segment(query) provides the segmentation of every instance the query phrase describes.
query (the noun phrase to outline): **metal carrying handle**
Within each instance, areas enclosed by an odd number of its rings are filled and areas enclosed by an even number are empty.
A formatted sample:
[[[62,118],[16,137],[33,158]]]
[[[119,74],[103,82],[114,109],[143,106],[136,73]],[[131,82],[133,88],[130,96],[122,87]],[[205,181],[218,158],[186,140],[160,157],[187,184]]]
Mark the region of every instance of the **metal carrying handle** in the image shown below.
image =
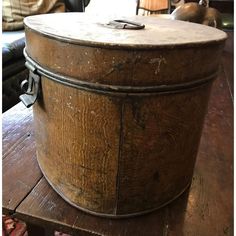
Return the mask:
[[[107,24],[105,25],[112,28],[121,29],[129,29],[136,30],[145,28],[145,25],[137,22],[126,20],[115,20],[111,21]]]
[[[32,65],[30,65],[27,61],[25,64],[28,69],[29,67],[29,76],[28,80],[26,80],[22,81],[21,85],[21,89],[26,93],[19,96],[20,99],[27,108],[31,107],[35,102],[37,99],[39,91],[40,75],[37,75],[35,67],[32,71]],[[27,89],[24,88],[28,85]]]

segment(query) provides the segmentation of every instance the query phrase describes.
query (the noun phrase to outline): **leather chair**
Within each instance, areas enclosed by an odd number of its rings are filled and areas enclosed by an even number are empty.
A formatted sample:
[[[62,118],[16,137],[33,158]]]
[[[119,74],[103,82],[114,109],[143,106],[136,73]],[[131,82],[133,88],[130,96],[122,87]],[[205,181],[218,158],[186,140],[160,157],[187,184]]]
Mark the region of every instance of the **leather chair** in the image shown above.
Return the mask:
[[[28,71],[25,66],[25,60],[23,54],[23,50],[25,46],[24,29],[19,31],[8,31],[2,33],[2,111],[4,112],[19,102],[19,96],[22,92],[20,87],[21,81],[28,77]],[[85,7],[89,4],[90,0],[64,0],[67,9],[71,12],[85,12]]]

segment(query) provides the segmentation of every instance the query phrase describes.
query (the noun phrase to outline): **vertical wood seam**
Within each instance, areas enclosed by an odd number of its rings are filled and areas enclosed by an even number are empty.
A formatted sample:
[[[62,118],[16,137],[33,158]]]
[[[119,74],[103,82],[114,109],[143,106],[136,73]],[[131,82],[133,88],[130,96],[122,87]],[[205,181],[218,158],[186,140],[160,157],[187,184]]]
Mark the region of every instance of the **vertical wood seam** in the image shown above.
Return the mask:
[[[116,204],[114,209],[114,213],[115,215],[117,214],[117,210],[118,204],[119,194],[120,174],[120,165],[122,152],[121,151],[123,144],[123,131],[124,115],[123,117],[124,111],[124,107],[125,105],[123,101],[121,102],[120,115],[120,126],[119,147],[118,154],[117,167],[116,184]]]

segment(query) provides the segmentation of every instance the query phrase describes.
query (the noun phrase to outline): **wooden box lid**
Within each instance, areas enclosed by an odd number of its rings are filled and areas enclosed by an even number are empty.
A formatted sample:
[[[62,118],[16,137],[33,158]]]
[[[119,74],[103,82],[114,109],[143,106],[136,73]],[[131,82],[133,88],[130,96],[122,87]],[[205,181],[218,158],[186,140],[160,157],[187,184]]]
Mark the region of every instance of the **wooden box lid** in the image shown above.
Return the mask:
[[[26,58],[28,61],[32,59],[32,63],[40,70],[52,77],[71,83],[72,82],[81,86],[94,87],[94,83],[102,88],[114,91],[130,91],[131,87],[141,87],[141,92],[146,87],[145,91],[153,90],[160,91],[168,90],[170,85],[175,89],[178,87],[186,87],[186,81],[190,87],[194,84],[205,83],[216,76],[226,36],[225,32],[214,28],[198,24],[167,19],[161,19],[154,17],[132,16],[127,20],[146,25],[143,29],[134,30],[128,29],[112,28],[106,24],[114,19],[109,18],[93,17],[85,13],[60,13],[56,14],[39,15],[27,17],[24,21],[26,32]],[[154,86],[162,86],[157,88]]]
[[[124,19],[140,23],[145,25],[144,29],[135,30],[111,28],[107,26],[108,22],[116,19],[105,17],[92,17],[91,15],[84,13],[61,13],[57,14],[49,14],[26,17],[24,21],[25,26],[42,34],[61,40],[84,45],[109,46],[134,48],[166,47],[170,47],[182,45],[190,45],[207,43],[221,41],[226,39],[226,33],[217,29],[198,24],[167,19],[161,19],[152,17],[136,16],[125,18]]]

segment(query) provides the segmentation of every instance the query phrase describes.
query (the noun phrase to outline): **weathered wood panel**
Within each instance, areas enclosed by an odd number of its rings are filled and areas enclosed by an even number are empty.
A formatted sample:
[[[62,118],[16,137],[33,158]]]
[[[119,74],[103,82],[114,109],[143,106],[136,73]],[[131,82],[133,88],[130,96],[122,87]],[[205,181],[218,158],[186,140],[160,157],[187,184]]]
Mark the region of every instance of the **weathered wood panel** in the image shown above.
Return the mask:
[[[32,130],[32,110],[28,110],[24,108],[20,103],[14,107],[5,113],[4,112],[3,125],[3,156],[4,156],[2,169],[3,171],[2,179],[3,177],[2,201],[2,205],[4,213],[13,212],[19,204],[24,198],[31,190],[36,184],[38,180],[42,177],[42,173],[39,169],[36,158],[35,143]]]
[[[149,236],[156,235],[163,235],[165,222],[167,219],[165,215],[166,210],[158,211],[153,214],[145,215],[145,216],[126,219],[119,220],[115,220],[93,216],[76,209],[63,200],[50,186],[46,180],[43,178],[32,191],[28,197],[21,204],[17,209],[16,216],[29,222],[39,225],[43,225],[46,227],[52,227],[56,230],[58,230],[75,235],[107,235],[111,236],[116,235],[145,235]]]
[[[21,103],[4,113],[2,117],[2,147],[3,153],[2,157],[5,158],[10,151],[14,148],[27,137],[32,129],[32,113],[27,111],[27,108]],[[24,130],[24,132],[21,131]]]
[[[233,100],[234,92],[234,64],[232,63],[234,59],[234,42],[233,31],[228,31],[227,34],[228,34],[228,38],[226,42],[225,48],[223,52],[222,63],[223,65],[222,70],[224,71],[227,82],[230,88],[230,90],[232,98]]]
[[[128,219],[116,220],[104,219],[86,214],[72,207],[56,194],[44,178],[39,183],[24,200],[17,209],[17,216],[26,219],[30,222],[36,222],[42,226],[49,225],[66,232],[73,232],[75,236],[83,232],[90,232],[89,235],[142,235],[155,236],[159,235],[182,236],[195,236],[222,235],[233,236],[233,136],[233,105],[226,81],[225,74],[221,73],[219,79],[214,83],[210,100],[208,112],[199,149],[193,181],[189,193],[186,192],[169,205],[159,210],[147,215]],[[24,144],[21,155],[27,157],[21,161],[29,161],[28,153],[31,153]],[[8,168],[12,168],[13,173],[15,163],[13,160],[10,165],[3,169],[3,179],[4,173]],[[7,195],[3,193],[3,202],[13,193],[9,190]],[[20,173],[25,176],[26,169]],[[8,117],[6,112],[6,119],[12,119],[11,116]],[[23,114],[27,116],[32,113],[28,112]],[[19,119],[18,126],[22,121],[25,119]],[[15,156],[18,152],[11,157],[16,161]],[[7,183],[3,182],[3,190],[6,184]],[[9,184],[14,184],[14,182],[6,182]],[[34,146],[29,146],[35,151]],[[14,115],[13,109],[10,115]],[[9,129],[14,128],[9,125]],[[15,175],[9,175],[10,178]],[[2,150],[4,155],[5,149]]]
[[[168,235],[175,236],[177,232],[182,232],[178,235],[199,235],[203,236],[214,235],[222,235],[233,236],[233,105],[225,74],[221,71],[220,76],[213,85],[212,94],[210,99],[208,113],[206,118],[198,154],[192,188],[189,194],[188,201],[184,208],[181,203],[171,204],[169,208],[170,209],[169,228]]]
[[[133,17],[132,20],[140,20],[146,25],[145,30],[121,30],[116,27],[112,29],[94,19],[90,20],[86,14],[69,14],[32,16],[25,19],[26,33],[26,49],[25,54],[28,67],[41,76],[42,84],[41,96],[34,106],[34,119],[38,162],[45,177],[56,191],[71,204],[90,213],[117,216],[143,213],[157,208],[169,202],[182,193],[191,182],[199,142],[211,84],[217,73],[226,37],[224,32],[213,28],[191,23],[146,17]],[[79,31],[73,31],[64,24],[69,18]],[[93,33],[88,33],[87,27],[93,28]]]
[[[66,202],[55,192],[44,178],[42,178],[35,188],[33,188],[30,194],[21,204],[16,211],[16,216],[26,221],[36,225],[45,225],[45,227],[49,228],[51,227],[56,230],[62,230],[65,232],[72,233],[72,227],[76,219],[78,213],[77,209],[71,206]]]
[[[180,93],[168,94],[161,94],[156,96],[152,96],[127,99],[124,104],[121,154],[119,162],[119,186],[117,214],[121,214],[144,211],[154,209],[172,200],[184,191],[191,182],[193,171],[202,129],[203,121],[206,110],[211,84],[209,84],[201,87]]]
[[[37,153],[39,163],[45,175],[56,190],[68,200],[77,206],[86,208],[91,211],[113,213],[116,203],[116,184],[117,168],[119,149],[120,113],[119,104],[105,96],[101,96],[71,88],[47,79],[42,79],[43,97],[38,103],[34,105],[34,119],[37,144]]]
[[[133,46],[128,50],[122,50],[115,47],[109,49],[105,48],[84,46],[62,42],[57,39],[52,39],[26,28],[26,39],[31,43],[27,43],[26,50],[29,56],[37,63],[44,67],[49,69],[53,72],[78,79],[82,81],[107,85],[136,86],[143,86],[166,85],[192,81],[203,78],[210,75],[218,69],[219,62],[223,48],[223,43],[219,48],[219,44],[207,44],[190,47],[179,46],[174,44],[169,48],[158,48],[142,50],[133,48]],[[33,46],[38,44],[38,48]]]

